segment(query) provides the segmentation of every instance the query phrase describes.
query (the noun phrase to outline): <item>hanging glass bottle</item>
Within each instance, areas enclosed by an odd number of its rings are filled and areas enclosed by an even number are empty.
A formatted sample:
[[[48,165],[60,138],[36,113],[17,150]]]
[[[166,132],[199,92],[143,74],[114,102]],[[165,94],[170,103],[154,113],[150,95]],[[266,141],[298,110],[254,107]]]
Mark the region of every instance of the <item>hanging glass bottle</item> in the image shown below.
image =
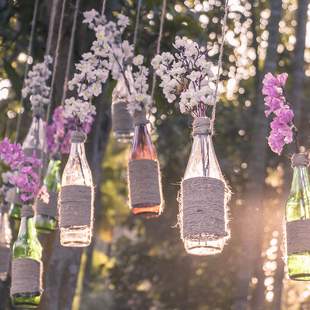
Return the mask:
[[[181,187],[180,208],[179,220],[181,229],[181,236],[183,240],[186,251],[190,254],[199,255],[209,255],[221,252],[229,235],[227,224],[227,212],[226,207],[229,197],[229,192],[219,166],[215,153],[210,132],[210,119],[206,117],[200,117],[194,119],[193,128],[193,143],[191,152]]]
[[[94,199],[92,175],[86,157],[84,144],[86,139],[85,134],[76,131],[72,133],[70,154],[62,176],[62,179],[60,195],[60,211],[59,215],[60,233],[60,237],[61,245],[71,247],[84,247],[89,245],[91,241],[93,224],[93,199]]]
[[[46,174],[43,181],[43,184],[36,200],[35,209],[36,213],[35,220],[35,225],[38,231],[42,233],[48,233],[55,230],[57,225],[57,219],[56,221],[57,213],[57,206],[58,194],[61,186],[60,177],[61,161],[58,159],[51,159],[48,166]]]
[[[286,230],[287,252],[287,264],[289,277],[294,280],[310,281],[310,237],[309,239],[310,231],[310,187],[308,171],[309,160],[307,154],[296,154],[292,157],[293,177],[291,188],[286,207]]]
[[[46,154],[47,147],[46,138],[46,125],[43,119],[43,113],[40,107],[34,107],[33,112],[33,117],[32,122],[30,128],[22,145],[23,150],[26,154],[30,156],[35,155],[39,159],[44,158]]]
[[[19,197],[19,193],[18,189],[15,189],[14,194],[12,198],[12,202],[11,200],[10,203],[9,217],[14,220],[18,220],[19,221],[21,217],[21,208],[22,204],[20,199]]]
[[[140,111],[142,112],[136,112],[134,116],[135,129],[132,147],[128,165],[129,191],[130,208],[133,214],[147,217],[155,217],[161,215],[163,208],[163,204],[159,164],[155,148],[151,140],[147,127],[148,120],[147,122],[145,110]]]
[[[0,208],[0,280],[2,281],[6,281],[9,270],[11,253],[10,246],[11,246],[12,234],[9,221],[8,214],[8,207],[6,203],[5,201],[2,206]]]
[[[17,239],[13,246],[12,276],[11,293],[10,292],[13,305],[20,308],[36,308],[40,303],[42,292],[42,248],[38,239],[33,216],[34,216],[33,210],[30,205],[23,205],[21,217],[21,222]]]
[[[134,128],[133,123],[133,119],[129,112],[127,108],[128,104],[128,88],[122,75],[116,85],[112,93],[112,104],[111,108],[112,122],[112,130],[114,135],[118,142],[126,143],[130,142],[133,136]],[[126,77],[129,83],[133,83],[132,73],[130,68],[126,72]]]

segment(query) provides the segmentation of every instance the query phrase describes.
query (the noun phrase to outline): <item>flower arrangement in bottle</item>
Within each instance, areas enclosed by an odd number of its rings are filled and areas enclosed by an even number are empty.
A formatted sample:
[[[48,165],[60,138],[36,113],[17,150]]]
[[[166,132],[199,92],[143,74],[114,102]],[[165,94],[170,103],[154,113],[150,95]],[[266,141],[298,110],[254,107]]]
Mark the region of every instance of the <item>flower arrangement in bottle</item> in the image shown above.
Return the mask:
[[[208,58],[207,50],[186,37],[176,37],[174,44],[174,53],[164,52],[160,55],[156,55],[152,61],[153,68],[161,80],[160,86],[164,95],[169,103],[177,101],[181,112],[190,114],[194,118],[193,125],[193,145],[183,180],[182,181],[179,201],[180,205],[179,222],[182,237],[186,251],[190,254],[199,255],[207,255],[220,253],[229,237],[227,214],[227,206],[230,196],[230,191],[220,169],[215,153],[212,140],[213,126],[210,117],[217,98],[215,93],[216,85],[216,77],[213,72],[214,65]]]

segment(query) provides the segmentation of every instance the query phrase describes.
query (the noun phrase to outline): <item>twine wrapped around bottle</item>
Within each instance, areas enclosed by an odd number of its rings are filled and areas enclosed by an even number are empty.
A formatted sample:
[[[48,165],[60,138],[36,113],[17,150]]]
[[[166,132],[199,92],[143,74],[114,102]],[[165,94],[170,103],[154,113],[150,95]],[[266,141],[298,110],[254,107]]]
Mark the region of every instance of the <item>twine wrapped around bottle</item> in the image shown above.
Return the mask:
[[[87,138],[86,134],[82,132],[78,131],[73,131],[71,135],[71,143],[85,143]]]
[[[92,226],[93,216],[93,188],[89,186],[77,185],[68,185],[62,187],[60,192],[59,215],[59,224],[60,228],[66,228],[74,226]]]
[[[131,207],[139,208],[140,206],[145,208],[146,205],[155,206],[161,206],[160,214],[162,211],[162,207],[163,203],[161,181],[161,177],[160,168],[159,164],[157,160],[145,159],[137,159],[135,160],[130,160],[128,164],[128,173],[129,195],[129,202]],[[134,122],[135,126],[144,125],[148,123],[145,110],[144,109],[140,111],[135,111],[134,118]]]
[[[42,293],[43,289],[42,288],[42,262],[27,258],[19,258],[17,259],[13,259],[12,264],[12,279],[10,295],[12,296],[16,294],[31,293]]]
[[[113,132],[117,135],[130,135],[132,134],[134,129],[133,124],[133,119],[129,112],[127,108],[127,103],[123,100],[118,100],[120,101],[113,102],[112,107],[111,116],[112,114],[112,128]]]
[[[21,211],[21,217],[33,217],[34,215],[34,211],[32,205],[23,205]]]
[[[10,247],[4,246],[5,245],[0,245],[0,274],[3,273],[7,273],[9,270],[10,264],[11,252]]]
[[[58,197],[58,193],[54,192],[48,192],[48,202],[43,200],[42,197],[38,197],[36,200],[35,206],[35,210],[37,215],[44,215],[55,218],[57,217],[57,207]]]
[[[288,255],[305,252],[310,250],[310,219],[306,219],[302,220],[298,220],[287,222],[286,223],[285,231],[286,247],[287,256]],[[291,162],[292,167],[305,167],[309,166],[309,159],[307,153],[300,153],[292,155]]]
[[[179,202],[179,223],[182,240],[188,242],[197,242],[206,243],[210,241],[223,239],[223,245],[229,236],[227,213],[226,185],[224,180],[206,176],[201,176],[184,179],[181,184],[181,188],[178,200]],[[204,117],[202,118],[195,118],[193,124],[193,136],[200,135],[207,135],[211,133],[210,122],[209,118]],[[219,248],[217,252],[222,251]]]

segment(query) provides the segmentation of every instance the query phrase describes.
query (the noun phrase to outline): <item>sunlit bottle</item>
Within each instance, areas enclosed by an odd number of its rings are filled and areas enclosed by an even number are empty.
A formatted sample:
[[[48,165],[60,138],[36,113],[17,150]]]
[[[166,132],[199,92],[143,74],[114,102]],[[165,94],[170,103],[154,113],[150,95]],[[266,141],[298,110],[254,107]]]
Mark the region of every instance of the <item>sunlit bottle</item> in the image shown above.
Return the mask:
[[[293,174],[293,178],[290,192],[286,206],[287,236],[288,248],[287,263],[289,278],[296,280],[301,280],[306,281],[310,280],[310,246],[304,248],[304,244],[300,247],[299,242],[304,242],[303,237],[309,238],[308,233],[309,229],[302,231],[304,225],[309,227],[310,223],[310,187],[308,171],[308,166],[309,162],[306,154],[297,154],[292,158]],[[294,237],[294,241],[290,239]]]
[[[37,236],[33,215],[33,213],[24,213],[22,209],[22,216],[18,236],[13,246],[12,278],[11,297],[13,305],[19,308],[37,308],[40,302],[42,293],[41,284],[41,280],[42,264],[41,260],[42,256],[42,248]],[[32,207],[26,206],[27,209]],[[28,285],[26,280],[28,279]],[[15,287],[15,282],[17,283]]]
[[[38,195],[36,202],[36,208],[35,225],[38,231],[42,233],[48,233],[55,230],[57,226],[57,222],[56,218],[57,212],[57,204],[58,194],[60,189],[61,183],[60,171],[61,167],[61,161],[57,159],[51,159],[48,166],[46,174],[43,181],[43,184]]]
[[[152,160],[158,164],[158,159],[155,147],[151,139],[147,125],[148,123],[145,112],[144,110],[140,112],[135,114],[134,120],[135,124],[134,131],[134,135],[132,145],[131,154],[130,152],[129,162],[135,160]],[[149,218],[152,217],[156,217],[160,215],[163,207],[162,203],[159,198],[158,203],[154,204],[153,202],[146,201],[143,203],[131,204],[131,210],[134,215],[138,215]],[[160,192],[161,185],[159,182],[157,176],[158,187]]]
[[[11,253],[10,247],[12,238],[12,234],[9,221],[7,209],[6,205],[3,205],[0,209],[0,281],[6,281],[9,270]]]
[[[219,165],[214,149],[210,130],[208,130],[202,134],[197,134],[193,133],[193,143],[188,163],[186,169],[183,181],[194,178],[203,177],[216,179],[222,182],[226,186],[226,184]],[[189,254],[198,255],[210,255],[222,252],[224,246],[229,232],[225,232],[220,236],[213,236],[209,239],[207,231],[201,233],[197,233],[188,238],[187,236],[183,238],[185,249]],[[208,118],[200,118],[200,122],[210,128],[210,122]],[[229,191],[225,187],[225,204],[229,199]],[[208,207],[207,205],[198,207],[202,210]],[[228,229],[221,224],[224,230]],[[223,216],[223,223],[225,219]],[[191,225],[197,225],[197,223],[193,224]],[[223,212],[224,214],[224,207]]]
[[[93,192],[92,194],[93,183],[91,171],[87,161],[84,144],[86,139],[85,134],[78,132],[72,132],[71,148],[68,160],[63,172],[61,186],[61,202],[60,209],[63,209],[63,194],[67,187],[76,185],[81,186],[81,191],[86,191],[84,195],[80,196],[84,203],[78,201],[79,197],[78,196],[69,198],[69,204],[71,204],[72,216],[78,217],[79,215],[83,217],[82,213],[86,212],[86,219],[77,218],[77,222],[81,222],[84,224],[74,224],[74,220],[68,218],[68,214],[62,214],[63,210],[60,210],[60,237],[61,245],[71,247],[84,247],[89,245],[91,241],[93,224]],[[66,204],[68,201],[66,197]]]
[[[133,136],[134,132],[133,118],[128,111],[127,107],[128,105],[128,88],[123,77],[121,76],[118,81],[112,93],[112,104],[111,108],[112,120],[112,130],[114,135],[118,142],[122,142],[125,143],[130,142]],[[126,76],[129,84],[134,82],[132,77],[131,70],[126,70]]]

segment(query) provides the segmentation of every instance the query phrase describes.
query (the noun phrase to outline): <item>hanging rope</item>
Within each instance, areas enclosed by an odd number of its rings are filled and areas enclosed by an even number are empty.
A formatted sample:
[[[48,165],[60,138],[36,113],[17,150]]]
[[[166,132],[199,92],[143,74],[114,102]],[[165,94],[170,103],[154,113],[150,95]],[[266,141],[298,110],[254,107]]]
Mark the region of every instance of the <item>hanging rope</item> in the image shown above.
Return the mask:
[[[56,76],[57,66],[58,68],[59,53],[63,28],[63,25],[65,13],[66,4],[67,0],[63,0],[62,7],[61,15],[60,19],[60,23],[57,36],[57,40],[55,54],[52,73],[52,77],[50,89],[49,99],[49,103],[47,108],[46,121],[47,123],[49,120],[51,111],[52,101],[54,91],[54,87]]]
[[[32,55],[33,50],[33,46],[35,30],[37,19],[38,10],[39,0],[36,0],[34,6],[33,16],[31,24],[31,30],[28,48],[27,51],[27,59],[25,67],[24,76],[24,78],[22,88],[24,88],[25,84],[25,80],[27,76],[29,69],[29,59]],[[16,129],[15,143],[16,142],[17,142],[19,138],[21,123],[23,111],[24,101],[23,97],[21,95],[21,110],[18,114]]]
[[[224,10],[225,10],[222,27],[222,39],[220,47],[219,57],[217,75],[216,82],[216,86],[214,94],[214,102],[212,110],[211,125],[212,135],[214,132],[214,126],[216,115],[216,111],[217,99],[219,84],[221,75],[221,71],[223,62],[224,46],[226,33],[227,20],[228,16],[228,11],[229,7],[228,4],[229,0],[225,0],[225,6]]]
[[[66,68],[64,83],[63,88],[63,92],[62,97],[61,104],[63,107],[66,98],[67,92],[67,86],[69,78],[70,73],[70,69],[72,61],[73,52],[75,37],[76,30],[77,24],[77,19],[79,11],[80,4],[80,0],[77,0],[75,4],[75,9],[74,13],[73,22],[71,33],[70,42],[69,48],[67,61]]]
[[[51,48],[54,31],[55,26],[55,22],[57,9],[57,4],[58,0],[53,0],[52,10],[50,19],[49,28],[49,33],[46,46],[46,50],[45,54],[48,55],[50,55],[51,51]]]
[[[103,0],[102,8],[101,13],[102,17],[105,13],[106,3],[106,0]]]
[[[135,50],[137,42],[138,33],[139,31],[140,17],[142,2],[142,0],[138,0],[138,4],[136,16],[135,26],[133,42],[134,50]]]
[[[167,0],[163,0],[162,6],[162,10],[160,24],[159,34],[157,43],[156,54],[159,54],[161,49],[161,43],[163,35],[164,23],[166,14],[167,4]],[[155,72],[153,73],[152,84],[151,97],[153,100],[154,96],[155,89],[156,83],[156,73]]]

